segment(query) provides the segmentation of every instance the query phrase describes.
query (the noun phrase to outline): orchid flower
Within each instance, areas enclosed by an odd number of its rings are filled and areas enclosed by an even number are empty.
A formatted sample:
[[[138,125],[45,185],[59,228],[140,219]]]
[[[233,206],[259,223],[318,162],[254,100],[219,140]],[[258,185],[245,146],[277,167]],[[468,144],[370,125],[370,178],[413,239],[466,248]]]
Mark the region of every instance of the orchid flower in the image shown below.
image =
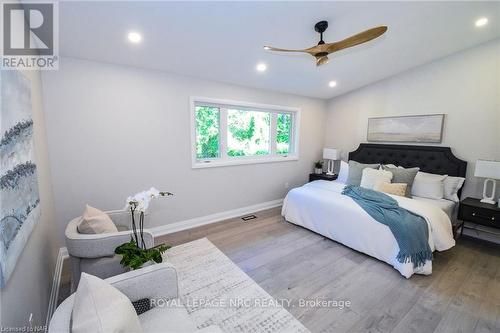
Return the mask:
[[[134,195],[127,198],[126,203],[125,209],[127,210],[132,208],[133,210],[144,213],[148,208],[151,200],[157,198],[161,196],[168,196],[173,194],[169,192],[160,191],[153,187],[148,190],[142,191]]]

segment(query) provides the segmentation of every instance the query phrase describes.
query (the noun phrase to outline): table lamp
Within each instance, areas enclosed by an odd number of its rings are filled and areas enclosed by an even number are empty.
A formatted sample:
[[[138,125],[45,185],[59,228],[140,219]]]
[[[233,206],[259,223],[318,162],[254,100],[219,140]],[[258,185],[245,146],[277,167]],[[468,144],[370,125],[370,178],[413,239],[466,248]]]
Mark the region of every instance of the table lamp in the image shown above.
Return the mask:
[[[323,153],[323,159],[328,160],[327,176],[328,175],[334,175],[334,161],[339,159],[340,157],[340,151],[339,149],[331,148],[324,148]]]
[[[477,160],[476,162],[474,176],[477,177],[486,178],[484,182],[483,193],[483,199],[480,201],[484,203],[495,204],[494,196],[496,192],[496,179],[500,179],[500,161]],[[492,183],[492,187],[491,192],[489,196],[487,194],[487,185],[490,181]]]

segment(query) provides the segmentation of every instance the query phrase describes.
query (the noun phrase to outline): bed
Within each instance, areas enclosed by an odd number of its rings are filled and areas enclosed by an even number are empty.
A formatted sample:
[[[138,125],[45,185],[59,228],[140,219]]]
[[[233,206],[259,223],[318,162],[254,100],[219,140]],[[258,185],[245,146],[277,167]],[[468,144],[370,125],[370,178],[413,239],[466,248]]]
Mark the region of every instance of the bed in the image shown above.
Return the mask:
[[[415,274],[423,274],[428,275],[432,273],[432,261],[427,261],[424,265],[414,268],[411,262],[401,263],[396,259],[399,249],[396,240],[388,227],[376,221],[349,197],[341,194],[345,184],[338,181],[327,181],[319,180],[291,190],[285,198],[282,210],[282,214],[286,221],[301,226],[389,264],[407,278]],[[349,160],[367,164],[373,163],[392,164],[408,168],[418,166],[422,172],[460,177],[465,177],[467,163],[452,155],[450,147],[371,144],[360,144],[357,150],[349,153]],[[422,198],[409,198],[393,196],[400,206],[421,216],[426,220],[429,230],[429,245],[432,251],[445,251],[455,245],[450,217],[455,209],[454,203]]]

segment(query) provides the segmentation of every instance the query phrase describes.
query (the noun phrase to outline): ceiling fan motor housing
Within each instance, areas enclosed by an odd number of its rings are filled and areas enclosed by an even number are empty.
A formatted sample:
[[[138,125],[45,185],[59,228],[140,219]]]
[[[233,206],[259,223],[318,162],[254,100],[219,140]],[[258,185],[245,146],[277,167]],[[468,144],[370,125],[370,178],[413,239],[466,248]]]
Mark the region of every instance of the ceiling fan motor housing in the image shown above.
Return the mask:
[[[323,33],[328,27],[328,22],[326,21],[321,21],[317,23],[316,22],[314,29],[315,27],[315,31],[319,33]]]
[[[323,39],[323,33],[328,27],[328,22],[326,21],[321,21],[317,23],[316,23],[314,28],[316,32],[320,33],[320,40],[318,43],[318,45],[326,44],[325,43]]]

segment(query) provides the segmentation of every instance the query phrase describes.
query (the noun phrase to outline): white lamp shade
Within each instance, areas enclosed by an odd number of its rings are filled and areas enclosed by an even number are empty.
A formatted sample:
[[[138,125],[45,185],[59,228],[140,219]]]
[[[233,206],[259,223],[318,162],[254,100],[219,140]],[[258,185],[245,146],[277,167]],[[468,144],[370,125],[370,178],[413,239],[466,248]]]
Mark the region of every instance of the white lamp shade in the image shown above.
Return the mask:
[[[477,160],[476,162],[474,176],[478,177],[496,179],[500,179],[500,161]]]
[[[332,160],[336,160],[340,159],[340,151],[339,149],[329,148],[324,148],[323,153],[323,159]]]

